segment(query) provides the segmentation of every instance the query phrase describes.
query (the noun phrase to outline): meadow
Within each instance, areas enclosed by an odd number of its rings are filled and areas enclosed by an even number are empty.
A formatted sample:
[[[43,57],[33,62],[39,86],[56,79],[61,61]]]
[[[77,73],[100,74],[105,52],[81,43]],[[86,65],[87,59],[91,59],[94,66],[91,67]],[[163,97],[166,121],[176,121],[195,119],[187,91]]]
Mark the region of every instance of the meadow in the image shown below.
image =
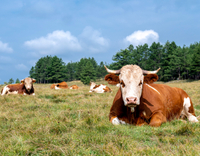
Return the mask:
[[[107,85],[114,91],[110,93],[99,94],[95,93],[89,93],[89,86],[84,85],[78,81],[68,82],[68,86],[75,84],[79,86],[80,90],[72,90],[68,89],[58,90],[54,90],[50,89],[51,84],[34,84],[35,92],[35,96],[14,95],[0,96],[0,155],[56,155],[131,155],[169,155],[195,155],[200,155],[200,123],[192,123],[176,120],[162,124],[161,127],[155,128],[156,127],[144,126],[138,127],[130,125],[123,125],[115,126],[110,123],[108,119],[109,111],[118,88],[115,86]],[[183,89],[191,96],[197,117],[200,115],[200,81],[187,82],[185,81],[176,81],[165,84]],[[107,84],[105,81],[98,81],[97,84],[102,83]]]

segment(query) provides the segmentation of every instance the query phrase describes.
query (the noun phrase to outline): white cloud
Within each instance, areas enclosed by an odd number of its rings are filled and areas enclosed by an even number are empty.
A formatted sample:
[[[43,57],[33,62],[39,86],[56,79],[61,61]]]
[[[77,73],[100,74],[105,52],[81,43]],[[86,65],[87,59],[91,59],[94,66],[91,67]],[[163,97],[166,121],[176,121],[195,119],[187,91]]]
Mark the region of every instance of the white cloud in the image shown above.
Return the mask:
[[[13,49],[8,46],[8,43],[4,43],[0,41],[0,52],[5,52],[12,53],[13,51]]]
[[[15,66],[16,69],[22,71],[27,71],[28,69],[28,67],[23,64],[19,64]]]
[[[152,30],[147,30],[143,31],[139,30],[137,31],[136,31],[130,35],[128,36],[124,39],[125,43],[133,44],[135,46],[142,45],[146,43],[149,45],[153,43],[154,42],[158,42],[159,37],[158,33]]]
[[[57,30],[51,33],[47,34],[47,36],[32,40],[28,41],[25,42],[24,45],[29,48],[37,51],[41,54],[45,54],[46,55],[62,53],[69,51],[80,51],[82,48],[77,38],[71,35],[72,34],[68,31],[65,32],[61,30]]]
[[[95,30],[91,27],[87,26],[83,31],[81,35],[80,36],[83,46],[85,49],[86,50],[90,51],[91,52],[100,52],[105,51],[103,50],[109,46],[109,40],[101,36],[101,33],[99,31]]]
[[[12,61],[13,60],[9,57],[4,56],[0,56],[0,62],[3,63],[8,63]]]

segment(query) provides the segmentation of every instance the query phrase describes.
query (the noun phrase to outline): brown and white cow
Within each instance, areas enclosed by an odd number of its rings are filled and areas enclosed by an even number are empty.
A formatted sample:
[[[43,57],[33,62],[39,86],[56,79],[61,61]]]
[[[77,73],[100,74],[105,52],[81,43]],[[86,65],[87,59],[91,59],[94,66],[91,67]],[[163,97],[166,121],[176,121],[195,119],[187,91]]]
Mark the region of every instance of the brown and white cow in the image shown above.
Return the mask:
[[[76,85],[73,85],[69,88],[72,89],[78,89],[80,88]]]
[[[151,126],[159,126],[163,123],[174,119],[178,119],[181,117],[187,117],[188,120],[192,122],[198,122],[198,119],[196,118],[192,102],[190,98],[186,92],[179,88],[173,88],[169,86],[162,84],[154,84],[153,82],[157,81],[158,77],[156,74],[159,70],[153,71],[152,72],[143,70],[137,65],[127,65],[118,70],[110,70],[105,66],[108,73],[119,74],[119,76],[116,75],[116,78],[110,78],[110,80],[108,75],[106,80],[112,81],[117,79],[120,84],[120,88],[117,93],[114,99],[113,104],[110,110],[109,119],[111,123],[115,125],[122,124],[145,125],[147,124]]]
[[[89,92],[103,93],[106,92],[112,92],[112,90],[107,86],[103,84],[97,85],[96,83],[92,82],[90,84],[90,91]]]
[[[34,90],[33,83],[37,82],[36,81],[35,79],[27,77],[28,78],[23,79],[20,84],[14,84],[6,85],[1,91],[1,95],[10,94],[18,94],[31,95],[35,95]]]
[[[62,89],[67,89],[68,87],[67,83],[64,81],[63,82],[56,84],[52,84],[50,88],[53,89],[57,89],[55,90]]]

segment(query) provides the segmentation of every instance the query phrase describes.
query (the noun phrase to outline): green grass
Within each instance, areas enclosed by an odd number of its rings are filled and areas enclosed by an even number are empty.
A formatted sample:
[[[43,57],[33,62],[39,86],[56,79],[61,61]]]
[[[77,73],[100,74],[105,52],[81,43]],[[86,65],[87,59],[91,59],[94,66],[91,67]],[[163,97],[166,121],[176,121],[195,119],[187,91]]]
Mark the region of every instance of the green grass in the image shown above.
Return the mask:
[[[81,88],[78,90],[72,90],[68,89],[62,90],[54,90],[50,89],[50,84],[34,84],[36,95],[32,96],[16,95],[0,96],[0,147],[1,155],[69,155],[178,155],[199,155],[200,151],[200,123],[194,123],[184,122],[180,120],[176,120],[163,124],[157,128],[146,126],[139,127],[127,125],[113,126],[108,120],[109,111],[118,88],[114,86],[109,86],[114,91],[111,93],[100,94],[94,93],[89,93],[89,86],[85,86],[81,82],[77,81],[68,83],[68,85],[76,84]],[[200,116],[200,81],[179,83],[181,82],[166,83],[171,86],[182,88],[191,96],[197,116]],[[103,80],[99,83],[107,84]]]

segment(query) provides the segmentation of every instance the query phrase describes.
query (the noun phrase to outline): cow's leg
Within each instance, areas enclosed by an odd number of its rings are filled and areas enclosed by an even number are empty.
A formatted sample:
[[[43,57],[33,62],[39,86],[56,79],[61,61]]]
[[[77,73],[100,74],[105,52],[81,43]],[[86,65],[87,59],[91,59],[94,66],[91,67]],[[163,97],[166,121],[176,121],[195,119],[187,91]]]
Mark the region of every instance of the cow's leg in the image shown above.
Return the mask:
[[[125,121],[127,121],[126,117],[121,117],[114,116],[110,117],[110,122],[114,125],[127,124],[129,124]]]
[[[195,115],[193,106],[191,101],[189,97],[185,98],[184,97],[183,110],[181,114],[181,115],[185,115],[190,122],[198,122],[198,120],[196,116]]]
[[[153,116],[151,117],[149,125],[154,127],[158,127],[162,125],[161,124],[167,121],[165,116],[160,112],[156,112],[158,113],[153,114]]]

